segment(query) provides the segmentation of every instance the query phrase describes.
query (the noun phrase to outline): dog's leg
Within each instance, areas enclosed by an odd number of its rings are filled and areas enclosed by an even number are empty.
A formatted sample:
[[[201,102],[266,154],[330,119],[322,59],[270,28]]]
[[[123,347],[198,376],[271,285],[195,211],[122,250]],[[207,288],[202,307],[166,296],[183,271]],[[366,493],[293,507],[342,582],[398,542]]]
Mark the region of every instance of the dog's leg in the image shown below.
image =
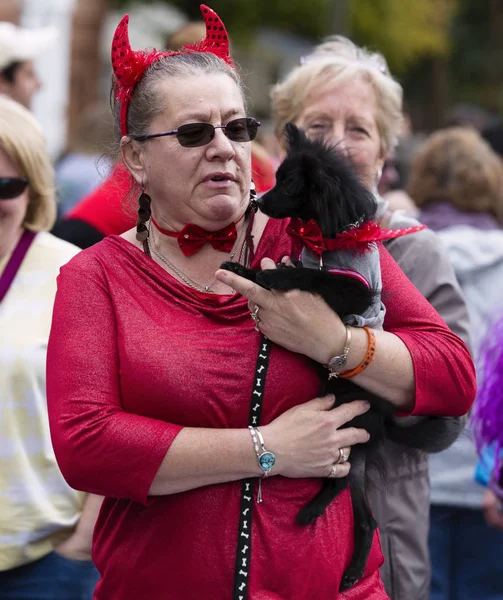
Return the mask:
[[[371,549],[374,533],[377,526],[366,497],[365,486],[366,449],[355,446],[352,451],[351,470],[349,476],[354,519],[354,547],[353,556],[350,565],[344,574],[340,586],[340,590],[345,590],[354,586],[356,582],[362,578]]]
[[[314,522],[317,519],[324,513],[327,507],[340,492],[346,488],[348,484],[348,477],[342,477],[344,478],[328,479],[324,480],[321,490],[300,510],[297,516],[297,522],[302,525],[307,525]]]
[[[401,426],[400,424],[389,419],[386,422],[386,436],[393,441],[404,445],[412,449],[418,449],[430,453],[434,453],[442,451],[449,447],[458,437],[463,429],[464,422],[462,418],[456,417],[435,417],[424,417],[419,422],[412,425]]]
[[[220,268],[226,270],[236,273],[238,275],[255,283],[257,283],[256,275],[259,271],[247,268],[237,262],[227,261],[220,265]]]

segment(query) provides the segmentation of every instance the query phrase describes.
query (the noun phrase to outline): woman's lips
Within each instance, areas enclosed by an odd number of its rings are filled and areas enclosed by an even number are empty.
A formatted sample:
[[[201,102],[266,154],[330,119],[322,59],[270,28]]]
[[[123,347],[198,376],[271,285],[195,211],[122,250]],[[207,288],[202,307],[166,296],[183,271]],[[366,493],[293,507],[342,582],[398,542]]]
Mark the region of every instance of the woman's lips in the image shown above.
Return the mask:
[[[225,178],[218,177],[214,178],[206,178],[203,182],[204,185],[209,187],[212,189],[224,189],[229,188],[235,185],[236,181],[230,178]]]

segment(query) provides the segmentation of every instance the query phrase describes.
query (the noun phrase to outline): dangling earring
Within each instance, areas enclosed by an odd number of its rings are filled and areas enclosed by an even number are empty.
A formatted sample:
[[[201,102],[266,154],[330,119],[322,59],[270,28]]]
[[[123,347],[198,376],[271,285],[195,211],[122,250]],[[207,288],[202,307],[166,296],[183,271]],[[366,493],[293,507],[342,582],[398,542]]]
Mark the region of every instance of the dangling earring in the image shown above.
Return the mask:
[[[379,195],[378,188],[379,183],[382,175],[383,170],[381,166],[376,170],[374,182],[372,188],[372,192],[377,196]]]
[[[245,266],[249,266],[253,260],[254,256],[254,244],[252,230],[253,229],[254,217],[258,210],[257,195],[254,182],[251,179],[250,190],[250,202],[246,211],[245,216],[247,221],[246,226],[244,246],[245,250],[243,259],[243,263]]]
[[[383,168],[381,167],[379,167],[376,172],[376,176],[375,183],[376,187],[377,187],[379,183],[382,176]]]
[[[136,239],[143,243],[144,252],[150,257],[150,252],[148,240],[149,231],[145,223],[150,220],[151,214],[151,197],[142,189],[141,193],[138,199],[139,208],[138,209],[138,217],[136,225]]]
[[[250,189],[250,201],[249,206],[247,211],[247,215],[252,210],[257,213],[258,207],[257,198],[257,194],[255,189],[255,185],[253,180],[251,180]]]

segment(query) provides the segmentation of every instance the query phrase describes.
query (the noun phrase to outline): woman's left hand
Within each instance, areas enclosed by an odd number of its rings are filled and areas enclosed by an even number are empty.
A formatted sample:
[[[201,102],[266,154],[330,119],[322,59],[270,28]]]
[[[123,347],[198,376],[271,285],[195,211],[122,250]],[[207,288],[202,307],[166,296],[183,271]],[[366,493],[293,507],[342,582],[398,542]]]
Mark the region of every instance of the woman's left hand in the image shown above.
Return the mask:
[[[321,297],[307,292],[296,290],[285,292],[267,290],[252,282],[226,270],[219,270],[216,275],[218,279],[247,298],[250,312],[257,314],[259,330],[272,341],[291,351],[305,355],[324,365],[333,356],[343,351],[346,334],[346,329],[340,318],[326,303]],[[275,263],[268,257],[261,260],[261,270],[277,268]],[[281,262],[287,262],[286,258]]]
[[[53,550],[59,554],[70,560],[83,561],[88,561],[92,560],[91,555],[91,545],[88,540],[82,538],[76,530],[70,537],[57,545]]]
[[[483,504],[483,511],[485,520],[488,526],[496,529],[503,530],[503,508],[502,503],[492,491],[487,490],[484,497]]]

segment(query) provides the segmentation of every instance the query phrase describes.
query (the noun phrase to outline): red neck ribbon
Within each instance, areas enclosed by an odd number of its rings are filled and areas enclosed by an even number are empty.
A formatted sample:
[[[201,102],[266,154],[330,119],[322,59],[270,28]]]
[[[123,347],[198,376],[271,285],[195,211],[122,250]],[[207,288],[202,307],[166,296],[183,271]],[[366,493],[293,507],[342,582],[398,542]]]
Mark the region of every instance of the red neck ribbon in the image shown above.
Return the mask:
[[[299,238],[306,247],[319,257],[326,251],[349,250],[364,253],[370,249],[371,243],[388,240],[425,229],[425,224],[412,227],[397,229],[382,229],[379,224],[372,221],[365,221],[361,226],[353,228],[338,234],[335,238],[323,238],[322,233],[316,222],[312,219],[306,222],[294,217],[287,226],[287,232],[291,237]]]

